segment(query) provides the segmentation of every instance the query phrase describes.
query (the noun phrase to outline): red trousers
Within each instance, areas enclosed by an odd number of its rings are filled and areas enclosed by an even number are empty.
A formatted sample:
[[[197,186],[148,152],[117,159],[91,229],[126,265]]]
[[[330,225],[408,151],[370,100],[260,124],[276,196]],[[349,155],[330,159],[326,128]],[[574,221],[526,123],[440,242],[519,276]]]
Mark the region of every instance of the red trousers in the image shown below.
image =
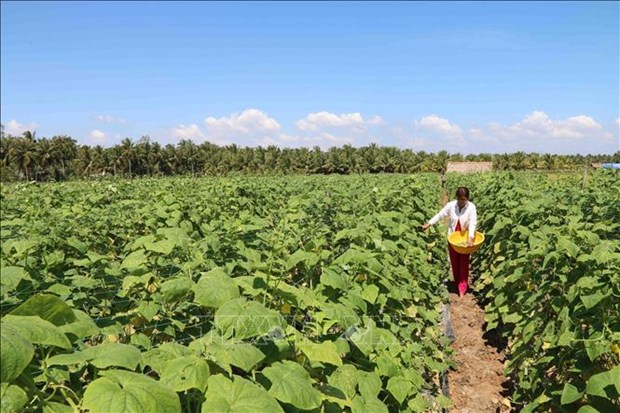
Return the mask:
[[[455,251],[450,244],[448,244],[450,261],[453,275],[454,282],[458,289],[459,295],[465,294],[468,288],[468,281],[470,258],[469,254],[461,254]],[[460,231],[460,222],[457,222],[456,231]]]

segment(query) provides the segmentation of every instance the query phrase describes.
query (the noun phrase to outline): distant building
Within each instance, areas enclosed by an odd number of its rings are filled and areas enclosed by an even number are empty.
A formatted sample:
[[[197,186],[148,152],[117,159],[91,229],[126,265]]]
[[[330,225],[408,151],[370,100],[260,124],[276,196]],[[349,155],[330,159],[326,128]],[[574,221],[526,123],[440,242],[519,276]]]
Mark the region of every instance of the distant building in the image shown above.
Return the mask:
[[[591,163],[591,167],[594,169],[600,169],[598,168],[609,169],[620,169],[620,163]]]
[[[489,172],[493,170],[493,162],[485,162],[463,161],[465,162],[448,161],[446,172],[457,172],[461,173],[480,172]]]

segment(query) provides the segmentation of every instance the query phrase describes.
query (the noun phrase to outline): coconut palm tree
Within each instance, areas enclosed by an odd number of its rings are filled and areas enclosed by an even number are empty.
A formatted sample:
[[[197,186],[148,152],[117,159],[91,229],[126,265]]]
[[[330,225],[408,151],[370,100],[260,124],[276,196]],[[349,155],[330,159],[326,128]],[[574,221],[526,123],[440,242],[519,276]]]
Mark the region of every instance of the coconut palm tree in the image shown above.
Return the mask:
[[[132,175],[132,162],[134,159],[135,153],[135,149],[132,141],[130,138],[126,138],[121,141],[120,148],[121,157],[123,161],[127,166],[127,170],[130,178]]]
[[[32,166],[36,161],[37,154],[36,145],[35,134],[29,131],[23,132],[23,137],[17,141],[15,145],[12,146],[9,156],[12,162],[16,165],[21,176],[26,180],[30,180]]]

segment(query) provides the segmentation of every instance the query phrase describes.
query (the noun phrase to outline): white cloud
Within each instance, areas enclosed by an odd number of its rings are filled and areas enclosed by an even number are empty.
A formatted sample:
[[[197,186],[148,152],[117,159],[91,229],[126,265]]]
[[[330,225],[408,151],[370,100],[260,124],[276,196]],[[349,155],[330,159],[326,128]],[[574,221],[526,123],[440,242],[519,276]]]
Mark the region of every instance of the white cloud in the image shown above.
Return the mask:
[[[179,140],[184,140],[184,139],[201,142],[205,140],[205,136],[197,124],[192,124],[188,125],[180,124],[172,129],[171,133],[173,137]]]
[[[318,146],[322,148],[326,148],[348,144],[356,146],[362,146],[377,141],[379,136],[382,135],[376,128],[384,124],[383,120],[380,116],[374,115],[366,120],[359,112],[339,114],[323,111],[308,114],[305,118],[298,120],[295,124],[300,133],[298,139],[298,145],[307,147]]]
[[[90,132],[90,138],[93,143],[97,145],[100,145],[104,143],[107,139],[107,135],[103,131],[96,129]]]
[[[613,133],[605,130],[602,125],[590,116],[578,115],[562,119],[552,119],[544,111],[533,111],[523,119],[511,125],[505,125],[495,122],[490,123],[484,128],[469,129],[468,141],[478,148],[478,152],[484,151],[485,146],[475,145],[479,143],[486,143],[488,148],[487,152],[512,152],[517,151],[549,153],[604,153],[613,151],[610,144],[613,140]]]
[[[321,112],[311,113],[304,118],[297,121],[296,126],[302,131],[319,131],[325,128],[338,127],[354,127],[361,129],[369,125],[377,125],[382,123],[382,118],[376,115],[365,121],[363,117],[360,113],[346,113],[339,115],[329,112],[323,111]]]
[[[434,151],[444,149],[454,153],[466,145],[463,129],[458,125],[451,122],[449,120],[433,114],[422,117],[420,120],[414,120],[414,139],[417,139],[416,145],[424,145],[430,150]]]
[[[367,123],[370,125],[376,125],[383,124],[384,121],[383,120],[380,116],[376,115],[370,118]]]
[[[287,140],[281,138],[282,133],[280,124],[273,118],[269,116],[264,112],[258,109],[250,108],[240,113],[238,112],[218,118],[210,116],[204,120],[207,130],[205,139],[213,143],[220,145],[225,145],[233,143],[243,146],[250,146],[276,144]]]
[[[348,144],[359,147],[374,143],[381,145],[403,147],[430,152],[445,150],[451,153],[497,153],[523,151],[545,153],[611,153],[617,151],[618,132],[609,123],[605,128],[593,117],[581,114],[561,119],[554,119],[542,111],[532,111],[520,120],[510,124],[491,122],[486,124],[462,125],[436,114],[422,116],[406,126],[397,122],[388,122],[376,115],[365,118],[358,112],[339,114],[324,112],[311,113],[293,123],[291,129],[283,127],[277,120],[259,109],[248,109],[217,118],[212,116],[206,117],[203,125],[195,123],[176,125],[169,135],[178,140],[189,139],[199,142],[207,140],[218,145],[234,144],[251,147],[275,145],[281,147],[319,147],[323,149]]]
[[[248,134],[257,131],[275,131],[280,129],[280,124],[274,119],[270,117],[260,110],[256,109],[247,109],[241,113],[234,113],[229,116],[220,118],[208,117],[204,121],[210,132],[228,136],[235,133]]]
[[[507,126],[497,123],[490,123],[485,130],[480,131],[476,131],[476,135],[487,135],[491,134],[500,139],[505,140],[544,140],[549,142],[560,141],[564,142],[589,138],[611,138],[611,133],[604,131],[602,126],[591,117],[583,115],[574,116],[566,119],[554,120],[549,117],[545,112],[539,111],[534,111],[522,120],[512,125]]]
[[[507,128],[500,125],[499,130],[505,129],[505,133],[515,138],[526,136],[539,137],[548,137],[560,139],[581,139],[593,133],[599,132],[604,128],[592,118],[584,115],[580,115],[568,118],[564,120],[552,120],[545,112],[539,111],[534,111],[519,122]]]
[[[5,134],[15,136],[20,136],[26,131],[36,132],[34,130],[40,126],[36,122],[31,122],[27,124],[23,124],[14,119],[8,122],[5,126]]]
[[[93,118],[98,121],[106,123],[119,124],[123,125],[127,123],[125,119],[113,116],[114,115],[105,114],[101,114],[103,115],[97,115]]]
[[[440,117],[436,115],[429,115],[422,118],[418,121],[413,122],[418,129],[433,131],[438,132],[447,136],[454,138],[459,138],[463,136],[463,132],[461,127],[457,125],[452,123],[448,120]]]
[[[608,153],[618,150],[613,147],[614,136],[618,140],[618,132],[613,133],[607,130],[592,117],[585,115],[577,115],[563,119],[552,119],[544,111],[533,111],[521,120],[507,125],[496,122],[491,122],[484,126],[465,128],[437,115],[429,115],[414,121],[413,133],[405,138],[400,135],[399,140],[408,144],[415,150],[435,151],[444,150],[453,153],[513,152],[520,151],[546,153]]]

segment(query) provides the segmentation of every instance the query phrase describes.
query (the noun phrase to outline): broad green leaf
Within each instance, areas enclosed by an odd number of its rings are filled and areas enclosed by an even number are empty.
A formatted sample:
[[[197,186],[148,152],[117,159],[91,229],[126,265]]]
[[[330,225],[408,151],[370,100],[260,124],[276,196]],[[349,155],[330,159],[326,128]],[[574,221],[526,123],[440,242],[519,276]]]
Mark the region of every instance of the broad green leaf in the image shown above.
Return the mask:
[[[112,366],[117,366],[126,368],[132,370],[136,368],[141,359],[141,354],[140,350],[133,346],[119,343],[103,343],[89,348],[83,351],[89,362],[99,368],[106,368]]]
[[[0,329],[0,382],[10,383],[21,374],[31,361],[34,354],[34,349],[31,343],[15,329],[8,325],[3,325]]]
[[[175,246],[175,245],[172,241],[165,239],[167,240],[163,240],[156,242],[145,242],[144,247],[147,251],[157,252],[165,256],[171,254]]]
[[[359,392],[362,396],[364,398],[368,400],[377,397],[383,385],[380,376],[374,372],[370,372],[358,371],[358,384]]]
[[[59,354],[49,357],[46,362],[48,366],[59,365],[65,366],[79,364],[88,362],[88,357],[81,351],[71,353],[63,354]]]
[[[238,367],[247,372],[249,372],[260,362],[265,358],[265,354],[257,348],[248,343],[230,341],[212,331],[189,344],[189,349],[213,361],[228,372],[231,372],[230,365]]]
[[[570,404],[582,398],[583,392],[579,392],[579,391],[576,387],[569,383],[565,383],[564,386],[561,397],[561,405]]]
[[[257,413],[261,412],[278,413],[284,413],[278,402],[268,394],[266,390],[251,382],[238,376],[233,376],[232,380],[220,374],[209,377],[208,386],[205,396],[205,400],[202,406],[202,413],[220,413],[224,412],[233,413]]]
[[[145,286],[149,284],[154,275],[150,272],[148,272],[138,276],[136,275],[129,275],[124,277],[122,283],[122,291],[130,291],[133,287],[141,285]]]
[[[415,397],[415,398],[409,400],[408,405],[408,407],[412,409],[413,412],[418,413],[422,413],[427,411],[428,409],[428,403],[427,401],[421,393],[418,393]]]
[[[277,286],[275,289],[278,294],[288,298],[290,297],[290,302],[299,308],[304,309],[310,306],[314,306],[319,307],[321,304],[314,290],[302,287],[298,288],[278,281]]]
[[[589,276],[583,276],[585,277],[580,277],[576,284],[578,287],[583,288],[592,288],[600,286],[601,283],[597,277]]]
[[[381,376],[392,377],[400,374],[400,367],[398,361],[393,358],[393,357],[386,354],[381,354],[377,359],[377,370]]]
[[[368,284],[363,287],[361,295],[365,300],[372,304],[374,304],[379,294],[379,289],[376,285],[372,284]]]
[[[334,259],[334,264],[362,264],[366,262],[371,256],[368,250],[360,250],[356,248],[350,248],[340,256],[335,260]]]
[[[176,245],[180,246],[182,247],[186,245],[191,238],[190,238],[185,230],[179,227],[171,227],[167,228],[160,228],[157,230],[157,234],[162,235],[167,239]]]
[[[589,405],[585,405],[581,407],[580,407],[577,413],[604,413],[606,412],[601,412],[595,408]]]
[[[214,323],[224,336],[239,339],[243,339],[263,335],[275,329],[283,329],[285,326],[285,322],[280,313],[273,310],[268,309],[258,302],[249,302],[241,298],[229,301],[220,307],[215,314]]]
[[[307,252],[301,249],[299,249],[289,256],[286,264],[285,269],[289,270],[295,267],[298,263],[303,262],[307,262],[307,266],[311,267],[317,263],[318,259],[317,254]]]
[[[307,410],[318,408],[321,404],[322,397],[320,392],[312,386],[312,382],[308,373],[301,365],[288,360],[284,360],[268,367],[263,370],[263,375],[268,378],[271,383],[268,393],[282,402],[291,404],[297,408]]]
[[[97,280],[93,278],[79,275],[74,275],[76,276],[71,277],[71,284],[74,289],[77,287],[80,288],[91,289],[96,288],[98,284],[98,280]]]
[[[72,353],[55,355],[48,359],[48,365],[68,365],[88,362],[99,368],[106,368],[112,366],[117,366],[126,368],[130,370],[134,370],[140,361],[142,356],[139,349],[130,345],[118,343],[104,343],[85,349],[85,350]]]
[[[23,411],[23,407],[28,403],[28,395],[21,387],[3,382],[0,385],[0,411],[4,413],[19,413]]]
[[[155,302],[151,301],[142,300],[136,309],[136,311],[144,317],[147,321],[151,321],[158,313],[161,308],[160,304]]]
[[[85,242],[81,241],[74,237],[71,237],[67,239],[67,244],[72,247],[76,249],[78,251],[82,253],[86,252],[88,246]]]
[[[580,298],[584,305],[587,309],[590,309],[596,306],[600,301],[606,297],[606,295],[599,291],[597,291],[593,294],[589,295],[580,295]]]
[[[351,411],[353,413],[388,413],[389,411],[386,405],[382,401],[377,398],[367,398],[357,395],[353,400]]]
[[[511,313],[509,314],[504,317],[503,318],[504,323],[517,323],[522,319],[522,315],[516,312],[515,313]]]
[[[309,340],[304,340],[295,344],[306,356],[311,361],[315,361],[322,362],[338,366],[342,366],[342,361],[335,345],[332,341],[327,341],[319,343],[315,343]]]
[[[356,330],[351,336],[351,340],[366,356],[377,349],[388,349],[399,344],[399,343],[395,336],[388,330],[376,327],[374,323],[370,323],[366,328]]]
[[[136,270],[145,266],[147,262],[147,258],[145,254],[144,250],[140,249],[131,253],[125,258],[121,264],[121,269],[126,269],[130,271]]]
[[[392,377],[388,380],[387,389],[394,397],[401,405],[403,402],[411,392],[413,385],[411,381],[401,376]]]
[[[402,369],[402,373],[401,375],[411,382],[413,386],[412,392],[417,392],[425,385],[426,381],[423,376],[422,371],[416,368],[408,368]],[[443,370],[443,366],[442,368],[436,370],[438,371]]]
[[[345,275],[333,270],[329,268],[324,268],[320,278],[321,285],[329,286],[335,289],[345,291],[349,290],[349,281]]]
[[[606,390],[608,386],[617,391],[617,388],[620,384],[620,366],[617,366],[611,370],[596,374],[590,377],[586,385],[585,393],[596,396],[607,398],[609,397]]]
[[[59,298],[57,296],[46,294],[38,294],[27,300],[11,312],[12,315],[31,316],[38,316],[44,320],[48,321],[57,326],[61,326],[65,324],[71,323],[77,320],[72,308]]]
[[[260,362],[266,357],[259,349],[248,343],[223,343],[222,345],[216,348],[213,354],[215,358],[216,362],[222,361],[223,362],[238,367],[244,371],[249,372]]]
[[[84,395],[83,407],[93,413],[141,413],[145,412],[156,413],[174,413],[181,412],[181,406],[177,394],[171,389],[144,375],[132,372],[120,370],[110,370],[100,372],[102,377],[95,380],[89,384]]]
[[[195,387],[203,393],[207,385],[207,381],[209,377],[209,367],[207,361],[194,355],[191,355],[167,361],[160,378],[160,383],[165,386],[171,388],[177,392],[185,391]]]
[[[14,290],[18,285],[21,280],[26,279],[31,279],[28,273],[23,267],[11,266],[6,267],[2,267],[0,270],[1,275],[0,280],[0,284],[4,287],[3,290],[6,293]]]
[[[596,245],[592,250],[591,254],[599,264],[606,264],[619,254],[614,252],[614,244],[609,241],[603,241]]]
[[[338,412],[344,411],[347,407],[350,408],[352,403],[350,399],[347,399],[343,392],[339,389],[329,385],[322,385],[321,390],[323,400],[322,409],[325,413]],[[331,405],[333,404],[338,406]]]
[[[43,405],[43,413],[74,413],[74,409],[71,406],[55,402],[45,402]]]
[[[360,377],[358,370],[352,364],[344,364],[336,369],[328,378],[329,384],[342,391],[349,400],[352,400],[356,392],[356,386],[358,385],[358,381]]]
[[[230,277],[222,269],[215,269],[204,274],[193,288],[195,295],[194,301],[203,306],[215,308],[219,308],[223,305],[240,296],[238,288]]]
[[[141,366],[149,366],[154,370],[160,374],[162,374],[167,364],[167,362],[178,358],[184,358],[193,354],[189,348],[183,345],[173,342],[165,343],[157,347],[142,354]]]
[[[569,257],[574,258],[578,256],[580,250],[578,245],[571,241],[567,238],[563,236],[559,236],[558,239],[557,246],[559,250],[564,250]]]
[[[46,321],[37,316],[17,316],[8,314],[2,320],[2,326],[9,325],[12,327],[33,344],[48,345],[56,346],[62,348],[67,349],[71,348],[71,344],[66,336],[61,329],[48,321]]]
[[[357,286],[356,288],[348,291],[344,296],[340,297],[338,301],[354,311],[359,310],[363,314],[367,313],[368,309],[367,303],[359,293],[361,292]]]
[[[78,310],[73,310],[75,317],[75,321],[67,324],[62,325],[58,327],[64,333],[73,335],[78,339],[89,337],[95,335],[99,333],[99,328],[92,319],[89,315],[82,311]]]
[[[340,303],[334,303],[330,302],[322,305],[322,310],[316,315],[335,321],[339,324],[344,328],[347,329],[360,323],[360,318],[353,308],[347,306]]]
[[[583,342],[587,354],[590,360],[593,361],[597,359],[601,355],[609,352],[609,343],[605,341],[599,340],[595,338],[591,340],[587,340]]]
[[[194,285],[192,281],[186,278],[177,278],[175,279],[169,279],[162,284],[160,290],[164,297],[167,302],[175,302],[180,300],[186,297],[188,293],[192,290],[193,285]]]

